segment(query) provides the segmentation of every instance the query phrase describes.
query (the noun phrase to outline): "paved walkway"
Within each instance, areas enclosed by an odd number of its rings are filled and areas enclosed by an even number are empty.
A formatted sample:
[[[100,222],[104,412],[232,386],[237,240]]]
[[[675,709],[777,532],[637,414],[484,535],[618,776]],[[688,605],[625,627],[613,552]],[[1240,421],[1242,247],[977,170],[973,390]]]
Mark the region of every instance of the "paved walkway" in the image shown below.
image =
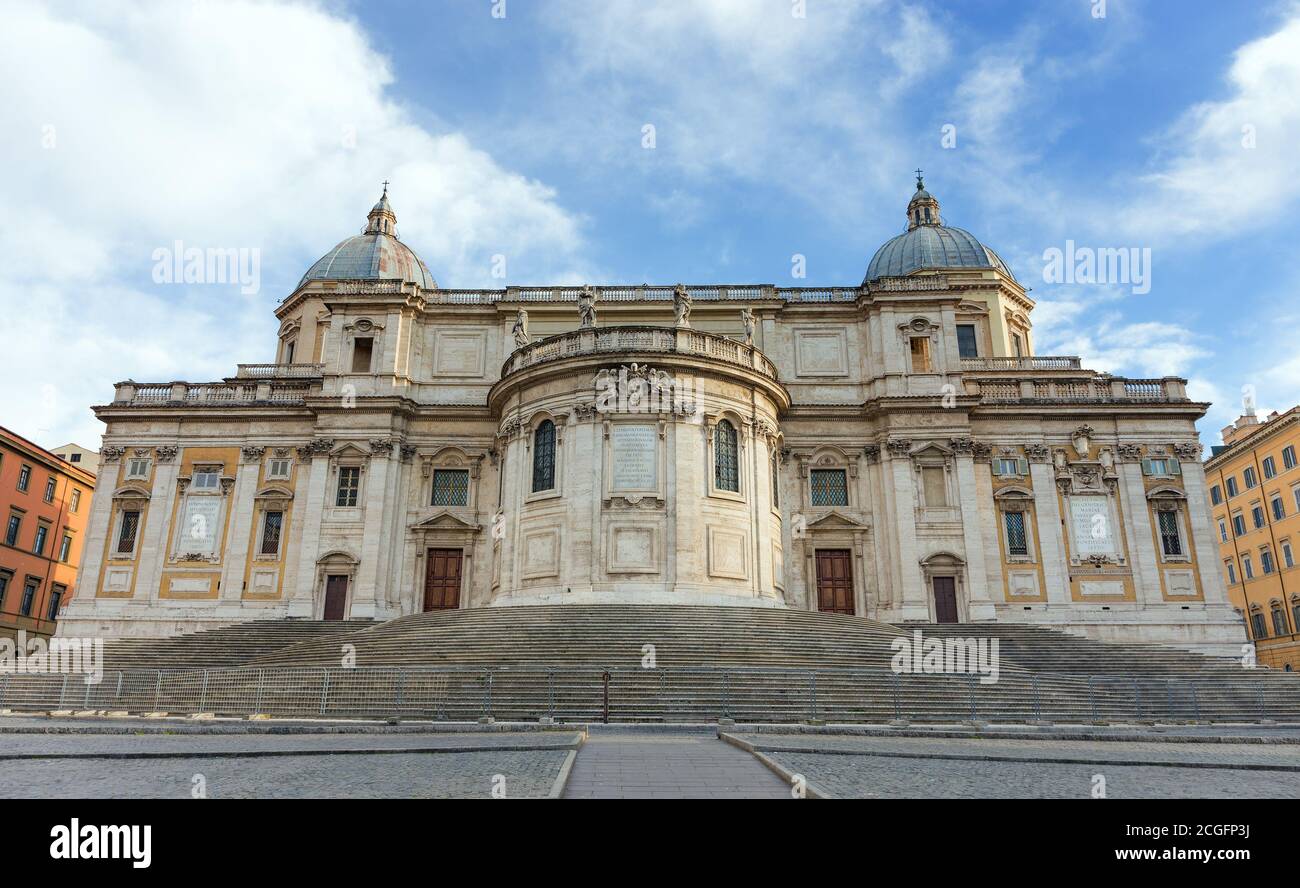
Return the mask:
[[[748,753],[716,738],[712,733],[683,734],[647,733],[592,734],[578,753],[564,794],[564,798],[792,798],[790,787]]]

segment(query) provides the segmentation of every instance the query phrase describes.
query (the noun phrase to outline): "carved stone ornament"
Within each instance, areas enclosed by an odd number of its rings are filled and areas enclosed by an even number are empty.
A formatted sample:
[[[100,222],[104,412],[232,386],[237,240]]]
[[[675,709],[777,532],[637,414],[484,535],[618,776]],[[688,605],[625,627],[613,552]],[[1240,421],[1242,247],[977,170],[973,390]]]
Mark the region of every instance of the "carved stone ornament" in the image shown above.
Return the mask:
[[[402,462],[409,463],[417,453],[417,448],[415,445],[407,444],[402,444],[400,447],[400,457]]]
[[[949,446],[956,454],[970,454],[974,451],[975,440],[969,437],[954,437],[949,439]]]
[[[368,443],[371,454],[377,456],[391,456],[395,443],[392,438],[378,438],[374,439],[370,439]]]
[[[992,455],[992,446],[987,443],[976,440],[973,443],[972,454],[975,461],[982,462],[990,462]]]
[[[913,443],[911,439],[901,438],[891,438],[886,442],[886,446],[891,456],[898,457],[902,457],[906,456],[910,453]]]
[[[1093,428],[1085,424],[1078,427],[1071,435],[1071,442],[1076,452],[1081,459],[1088,458],[1091,442],[1091,438],[1094,432]]]
[[[241,456],[244,463],[252,463],[260,461],[266,452],[266,447],[246,446],[241,449]]]
[[[577,404],[573,406],[573,415],[577,421],[587,421],[592,419],[596,416],[597,410],[595,403],[587,403],[583,404]]]
[[[1033,463],[1045,463],[1051,458],[1050,450],[1046,445],[1039,443],[1031,443],[1024,446],[1024,452],[1026,459]]]
[[[1187,442],[1173,445],[1173,452],[1181,461],[1199,461],[1202,451],[1202,444],[1195,442]]]
[[[179,448],[175,446],[166,445],[155,448],[155,458],[159,464],[171,463],[175,458],[179,452]]]
[[[1142,457],[1142,449],[1140,445],[1131,443],[1122,443],[1117,446],[1117,452],[1121,459],[1125,461],[1139,461]]]
[[[101,449],[100,454],[101,461],[108,463],[117,463],[126,452],[125,448],[121,447],[108,446]]]
[[[881,450],[880,446],[876,444],[868,444],[863,449],[863,453],[865,458],[869,464],[873,464],[879,461]]]
[[[298,448],[298,453],[301,458],[309,460],[317,456],[323,456],[328,454],[334,445],[334,439],[317,438]]]

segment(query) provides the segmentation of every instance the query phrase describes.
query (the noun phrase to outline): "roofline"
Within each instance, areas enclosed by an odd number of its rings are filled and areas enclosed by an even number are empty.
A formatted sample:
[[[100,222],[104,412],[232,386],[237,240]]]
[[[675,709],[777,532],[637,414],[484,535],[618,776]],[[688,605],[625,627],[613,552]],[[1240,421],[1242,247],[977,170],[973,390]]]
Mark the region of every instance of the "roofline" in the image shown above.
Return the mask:
[[[1262,440],[1273,437],[1277,432],[1300,421],[1300,404],[1272,419],[1258,424],[1246,437],[1231,444],[1225,445],[1222,451],[1209,457],[1204,464],[1206,468],[1214,467],[1218,468],[1232,459],[1258,447]]]
[[[96,482],[96,475],[57,457],[57,455],[4,426],[0,426],[0,432],[4,435],[6,440],[12,441],[20,448],[26,451],[35,459],[58,471],[73,477],[85,484],[93,488]]]

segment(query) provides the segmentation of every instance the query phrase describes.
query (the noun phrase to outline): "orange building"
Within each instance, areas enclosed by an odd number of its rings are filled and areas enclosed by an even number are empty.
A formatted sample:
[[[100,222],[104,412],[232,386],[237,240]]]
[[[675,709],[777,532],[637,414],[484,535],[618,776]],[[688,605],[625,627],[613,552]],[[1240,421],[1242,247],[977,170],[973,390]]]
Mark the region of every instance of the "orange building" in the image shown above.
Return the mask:
[[[14,637],[19,629],[30,635],[51,636],[59,609],[66,604],[73,590],[85,540],[85,529],[95,485],[95,476],[53,454],[0,425],[0,558],[0,636]]]
[[[1223,430],[1224,446],[1215,448],[1205,467],[1215,532],[1230,598],[1245,621],[1260,664],[1291,671],[1300,670],[1300,406],[1281,414],[1274,413],[1261,423],[1251,411]]]

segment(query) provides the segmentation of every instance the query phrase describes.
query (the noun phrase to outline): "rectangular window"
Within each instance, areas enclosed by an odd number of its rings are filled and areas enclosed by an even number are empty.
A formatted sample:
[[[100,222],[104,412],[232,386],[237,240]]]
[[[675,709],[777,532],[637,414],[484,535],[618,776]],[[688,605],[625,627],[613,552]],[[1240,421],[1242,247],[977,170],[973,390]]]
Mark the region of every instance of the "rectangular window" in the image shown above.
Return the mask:
[[[52,587],[52,591],[47,612],[47,619],[53,621],[57,619],[58,612],[66,592],[66,587],[57,584]]]
[[[1176,511],[1158,511],[1158,528],[1160,536],[1163,554],[1167,556],[1179,556],[1183,555]]]
[[[433,473],[432,498],[432,506],[468,506],[468,491],[469,471],[463,470],[435,469]]]
[[[999,458],[996,462],[996,473],[1000,476],[1028,476],[1028,465],[1026,460],[1017,458]]]
[[[1280,545],[1283,559],[1283,563],[1286,568],[1291,568],[1295,566],[1291,544],[1287,541],[1283,541]]]
[[[46,542],[48,537],[49,527],[43,524],[38,526],[35,536],[33,547],[33,552],[38,555],[43,555]]]
[[[945,469],[941,467],[923,467],[921,471],[923,486],[924,502],[927,507],[943,507],[947,506]]]
[[[1284,519],[1285,515],[1284,506],[1282,498],[1279,496],[1271,500],[1271,505],[1274,519],[1280,521]]]
[[[1259,529],[1265,526],[1265,516],[1264,509],[1260,506],[1257,505],[1252,507],[1251,511],[1253,524],[1255,529]]]
[[[1229,497],[1235,497],[1238,493],[1238,489],[1235,477],[1230,477],[1226,479],[1226,489]]]
[[[968,324],[958,324],[956,328],[959,348],[959,357],[964,358],[975,358],[979,357],[976,335],[976,326]]]
[[[1148,470],[1147,475],[1168,475],[1168,465],[1167,460],[1160,458],[1151,458],[1146,460]]]
[[[1018,358],[1023,357],[1023,344],[1020,335],[1016,334],[1012,334],[1012,341],[1014,354]]]
[[[16,546],[19,534],[21,523],[21,516],[17,515],[11,515],[8,522],[5,539],[6,544],[12,546]]]
[[[291,467],[291,460],[286,458],[274,458],[269,461],[268,466],[267,475],[268,479],[277,480],[285,480],[289,478]]]
[[[1253,637],[1257,639],[1262,638],[1266,638],[1267,634],[1264,617],[1262,613],[1255,613],[1251,615],[1251,624]]]
[[[1296,467],[1297,461],[1296,452],[1294,446],[1288,446],[1282,450],[1284,469],[1290,469]]]
[[[68,563],[70,559],[72,540],[70,535],[65,534],[62,539],[59,552],[59,561],[63,563]]]
[[[1271,551],[1266,548],[1260,550],[1261,568],[1262,572],[1266,575],[1272,573],[1274,569],[1274,564]]]
[[[78,514],[81,496],[81,490],[78,488],[74,488],[71,493],[70,500],[70,512],[73,514]]]
[[[1220,488],[1217,484],[1211,487],[1211,496],[1212,504],[1217,505],[1222,503],[1222,496]]]
[[[371,372],[373,353],[373,338],[357,338],[354,343],[351,372],[356,373],[367,373]]]
[[[17,482],[17,489],[22,492],[27,491],[29,486],[32,468],[27,465],[23,465],[20,470]]]
[[[279,551],[283,519],[283,511],[265,511],[263,521],[262,534],[258,554],[271,556],[278,555]]]
[[[195,467],[192,474],[190,489],[196,491],[212,491],[218,489],[220,485],[220,467]]]
[[[44,502],[49,503],[53,502],[57,487],[57,483],[55,477],[50,477],[47,481],[44,496]]]
[[[1268,456],[1262,462],[1262,468],[1264,479],[1272,479],[1276,474],[1275,462],[1273,456]]]
[[[70,461],[73,463],[80,463],[82,459],[82,454],[78,453],[74,453],[70,455]]]
[[[1009,511],[1004,513],[1004,523],[1007,539],[1008,554],[1012,556],[1028,556],[1028,549],[1025,522],[1025,512]]]
[[[134,458],[128,461],[127,473],[126,477],[129,479],[140,479],[148,477],[150,465],[150,460],[145,458]]]
[[[1249,555],[1243,554],[1242,556],[1243,572],[1244,579],[1254,579],[1254,574],[1253,563]]]
[[[1243,473],[1243,480],[1246,489],[1253,489],[1257,484],[1256,474],[1253,467],[1247,467]]]
[[[816,469],[810,471],[811,505],[816,506],[847,506],[847,483],[845,470],[833,470]]]
[[[1237,581],[1235,568],[1233,562],[1229,561],[1225,563],[1227,573],[1228,585],[1235,585]]]
[[[1295,502],[1297,511],[1300,511],[1300,486],[1292,488],[1293,498]]]
[[[1285,612],[1280,608],[1275,608],[1272,612],[1273,627],[1275,635],[1280,636],[1288,634],[1288,629],[1286,625]]]
[[[930,354],[930,341],[928,337],[920,336],[910,337],[911,370],[915,373],[924,373],[931,371]]]
[[[1226,523],[1224,519],[1218,519],[1218,526],[1222,542],[1228,542],[1229,538]]]
[[[1245,535],[1246,529],[1244,518],[1240,512],[1232,516],[1232,522],[1234,535],[1239,537]]]
[[[137,534],[139,528],[140,512],[136,510],[127,510],[122,512],[121,523],[115,552],[120,555],[130,555],[134,553]]]
[[[33,579],[28,579],[25,584],[20,606],[20,613],[24,616],[30,616],[34,605],[36,596],[39,590],[39,580]]]
[[[352,466],[345,466],[339,468],[339,476],[336,500],[336,506],[343,507],[354,507],[358,504],[359,484],[361,471],[360,467]]]

